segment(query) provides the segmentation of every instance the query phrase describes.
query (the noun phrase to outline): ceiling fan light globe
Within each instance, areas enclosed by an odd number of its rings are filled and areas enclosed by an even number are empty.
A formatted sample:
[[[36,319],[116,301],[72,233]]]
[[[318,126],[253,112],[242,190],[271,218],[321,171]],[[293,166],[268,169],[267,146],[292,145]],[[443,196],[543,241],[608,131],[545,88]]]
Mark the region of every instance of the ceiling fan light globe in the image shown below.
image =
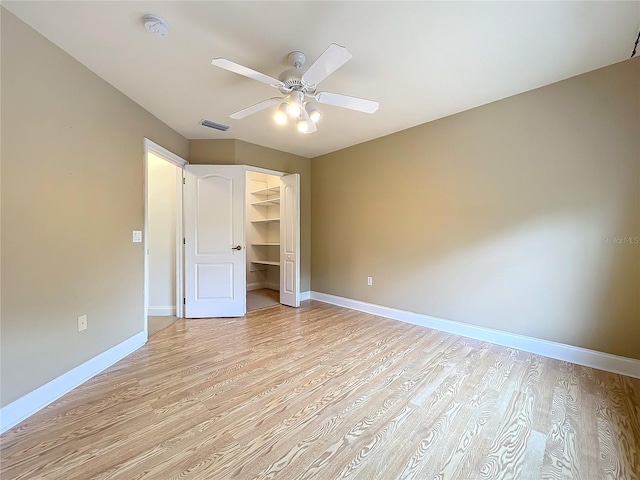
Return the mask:
[[[283,125],[287,123],[287,103],[283,101],[275,112],[273,116],[275,123],[279,125]]]
[[[289,96],[288,112],[291,117],[296,118],[300,116],[302,110],[304,98],[304,94],[300,91],[293,91]]]
[[[320,111],[316,110],[309,114],[309,118],[311,122],[316,123],[319,121],[322,115]]]
[[[300,133],[307,133],[309,130],[309,123],[305,120],[300,119],[296,124],[297,128]]]
[[[301,109],[299,105],[295,103],[289,103],[287,107],[287,111],[289,115],[293,118],[295,118],[299,117],[301,113]]]
[[[274,120],[276,124],[281,125],[285,125],[287,122],[287,115],[282,112],[278,111],[274,114]]]
[[[311,122],[316,123],[319,121],[322,115],[320,111],[316,108],[314,104],[310,103],[306,103],[305,106],[305,110],[308,117]]]

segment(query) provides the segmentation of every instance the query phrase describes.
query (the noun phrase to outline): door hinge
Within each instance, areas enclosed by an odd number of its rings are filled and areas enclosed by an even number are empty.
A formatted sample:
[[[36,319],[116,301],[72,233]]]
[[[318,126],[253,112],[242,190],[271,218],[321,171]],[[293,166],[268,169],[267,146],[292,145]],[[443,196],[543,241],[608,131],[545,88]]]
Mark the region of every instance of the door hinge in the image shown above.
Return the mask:
[[[186,238],[183,238],[183,245],[186,245]]]
[[[183,298],[183,305],[186,305],[186,298]]]
[[[183,177],[183,182],[182,182],[184,186],[186,183],[186,179],[187,178]]]

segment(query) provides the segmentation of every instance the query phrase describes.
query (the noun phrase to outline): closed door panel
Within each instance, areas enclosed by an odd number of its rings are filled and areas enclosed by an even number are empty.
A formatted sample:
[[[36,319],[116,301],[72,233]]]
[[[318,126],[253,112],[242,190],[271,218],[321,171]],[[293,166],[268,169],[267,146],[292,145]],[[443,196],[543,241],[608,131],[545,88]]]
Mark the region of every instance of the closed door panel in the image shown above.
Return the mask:
[[[298,307],[300,303],[300,266],[299,261],[300,239],[299,186],[299,173],[281,177],[281,192],[280,211],[281,215],[280,226],[281,257],[280,280],[280,302],[285,305]]]
[[[284,284],[282,287],[285,294],[290,295],[295,295],[295,261],[287,260],[285,259],[284,263],[281,267],[285,269],[284,276]]]
[[[221,299],[232,299],[234,296],[233,282],[234,283],[233,263],[219,263],[217,264],[196,264],[196,300]]]
[[[196,179],[196,201],[195,246],[198,255],[224,254],[228,253],[229,245],[233,243],[233,194],[234,190],[233,179],[213,175]]]
[[[185,316],[190,318],[241,316],[245,314],[245,289],[244,266],[245,262],[244,237],[244,167],[237,166],[188,165],[185,169],[184,206],[185,232]]]

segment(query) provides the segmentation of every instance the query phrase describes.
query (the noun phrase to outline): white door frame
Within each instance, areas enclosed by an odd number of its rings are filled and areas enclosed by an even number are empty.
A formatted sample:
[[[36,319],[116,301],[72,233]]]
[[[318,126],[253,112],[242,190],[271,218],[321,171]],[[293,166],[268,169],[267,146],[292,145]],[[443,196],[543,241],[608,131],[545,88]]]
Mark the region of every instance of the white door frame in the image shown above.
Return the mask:
[[[280,177],[288,175],[289,174],[279,171],[272,170],[259,167],[252,166],[250,165],[244,164],[242,165],[245,169],[245,171],[250,171],[267,174]]]
[[[148,222],[149,211],[148,198],[148,157],[151,152],[183,170],[189,162],[170,151],[148,139],[144,137],[144,230],[143,234],[144,252],[144,299],[143,314],[144,334],[148,339],[149,273],[149,255],[148,233],[149,229]],[[183,211],[182,178],[178,178],[176,182],[177,195],[176,216],[176,316],[181,319],[184,314],[182,298],[184,297],[183,290],[183,251],[182,247],[183,229],[183,223],[182,219]],[[180,177],[184,177],[183,173]]]

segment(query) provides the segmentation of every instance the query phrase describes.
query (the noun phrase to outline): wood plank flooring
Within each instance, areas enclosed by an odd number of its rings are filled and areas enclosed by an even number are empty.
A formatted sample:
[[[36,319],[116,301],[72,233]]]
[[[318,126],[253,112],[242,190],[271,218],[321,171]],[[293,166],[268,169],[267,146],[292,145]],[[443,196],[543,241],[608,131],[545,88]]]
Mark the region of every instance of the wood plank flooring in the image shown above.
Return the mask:
[[[148,316],[148,336],[150,337],[154,335],[160,331],[166,328],[177,321],[177,316]]]
[[[276,305],[280,303],[280,291],[264,288],[263,288],[246,292],[246,307],[248,312]]]
[[[638,480],[640,476],[640,381],[519,351],[308,300],[298,310],[280,305],[249,313],[245,318],[181,320],[154,336],[147,345],[0,437],[0,479],[11,479],[335,479],[595,479]]]

